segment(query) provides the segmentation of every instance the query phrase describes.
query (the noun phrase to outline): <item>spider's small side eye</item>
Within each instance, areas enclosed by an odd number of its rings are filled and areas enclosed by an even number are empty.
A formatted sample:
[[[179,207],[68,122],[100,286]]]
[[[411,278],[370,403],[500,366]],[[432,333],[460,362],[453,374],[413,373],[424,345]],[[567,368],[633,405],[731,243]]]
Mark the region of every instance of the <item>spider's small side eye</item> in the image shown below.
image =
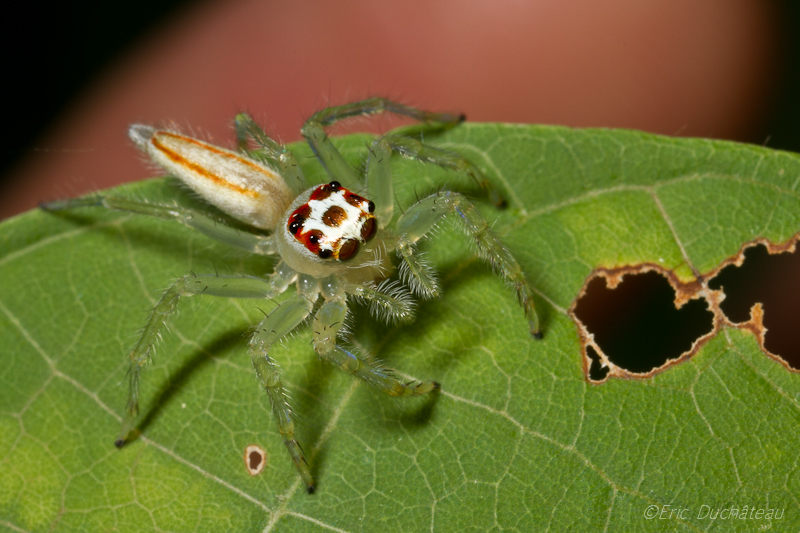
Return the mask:
[[[377,229],[375,218],[373,217],[365,221],[362,227],[360,232],[362,239],[366,242],[370,240],[375,236]]]
[[[368,204],[368,211],[371,213],[373,213],[375,209],[375,205],[373,201],[369,201]]]
[[[302,228],[304,220],[300,217],[296,217],[289,223],[289,230],[293,235],[297,235],[298,231]]]
[[[341,188],[341,184],[337,181],[332,181],[327,185],[334,190],[339,190],[337,189]]]
[[[316,233],[311,233],[309,237],[308,238],[309,242],[315,245],[319,244],[320,238],[318,234]]]
[[[339,261],[346,261],[353,258],[357,253],[360,247],[359,242],[355,239],[347,239],[342,245],[339,250],[338,257]]]
[[[320,251],[318,255],[321,259],[327,259],[331,257],[332,255],[332,251],[330,250],[325,249]]]

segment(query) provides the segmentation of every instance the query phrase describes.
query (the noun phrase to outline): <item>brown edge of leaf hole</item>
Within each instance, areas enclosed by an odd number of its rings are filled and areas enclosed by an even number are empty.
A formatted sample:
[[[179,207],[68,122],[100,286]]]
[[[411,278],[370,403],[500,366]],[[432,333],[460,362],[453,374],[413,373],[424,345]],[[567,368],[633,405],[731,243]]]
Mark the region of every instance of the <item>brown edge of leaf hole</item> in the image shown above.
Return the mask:
[[[762,303],[755,303],[750,310],[750,320],[743,322],[732,322],[721,312],[725,326],[750,331],[755,337],[762,352],[789,371],[795,373],[800,373],[800,369],[794,369],[778,354],[774,354],[765,348],[765,336],[768,329],[763,326],[764,311]],[[784,243],[776,244],[762,237],[747,242],[742,245],[736,255],[724,261],[715,269],[702,278],[706,283],[718,275],[722,269],[730,265],[741,266],[745,260],[744,253],[747,249],[760,245],[765,246],[769,255],[776,255],[786,253],[795,253],[797,244],[800,240],[800,233],[798,233]]]
[[[267,462],[267,451],[255,444],[251,444],[246,447],[244,455],[244,460],[247,471],[252,476],[260,474],[263,470]],[[252,458],[253,454],[257,454],[260,458],[259,462],[254,468],[252,465]]]
[[[800,237],[799,232],[783,244],[774,244],[765,238],[758,238],[743,244],[735,255],[721,263],[716,268],[692,281],[682,282],[673,271],[656,264],[648,263],[610,268],[597,268],[588,276],[569,309],[568,313],[577,327],[582,351],[582,365],[585,377],[588,382],[596,384],[605,383],[609,378],[628,379],[647,379],[689,359],[706,343],[718,333],[723,326],[750,331],[755,336],[762,352],[791,372],[800,373],[779,356],[768,351],[764,344],[766,329],[763,324],[763,305],[757,302],[751,309],[750,321],[740,323],[733,323],[725,316],[720,307],[725,295],[722,290],[713,290],[708,287],[708,282],[719,274],[722,269],[730,265],[741,266],[744,261],[744,253],[748,248],[760,245],[766,246],[769,254],[794,253]],[[689,350],[681,354],[677,358],[668,360],[661,366],[646,373],[633,373],[613,364],[595,341],[594,336],[578,318],[575,312],[578,302],[585,296],[588,285],[597,277],[605,278],[607,288],[614,289],[621,283],[625,275],[643,274],[652,271],[665,277],[676,293],[675,304],[676,309],[680,309],[685,303],[693,299],[705,298],[709,305],[709,309],[714,315],[712,328],[710,332],[696,339]],[[591,361],[586,348],[590,346],[595,350],[601,361],[601,365],[610,370],[603,380],[592,380],[590,376]]]

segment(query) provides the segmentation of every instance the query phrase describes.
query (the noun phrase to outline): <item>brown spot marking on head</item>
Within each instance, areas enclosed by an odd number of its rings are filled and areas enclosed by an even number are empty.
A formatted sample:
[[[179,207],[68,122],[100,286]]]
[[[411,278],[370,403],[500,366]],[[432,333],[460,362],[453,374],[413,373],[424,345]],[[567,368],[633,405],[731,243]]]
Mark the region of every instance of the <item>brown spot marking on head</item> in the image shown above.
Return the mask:
[[[249,474],[255,476],[262,472],[267,462],[267,454],[265,450],[259,446],[252,443],[251,445],[247,446],[245,451],[244,458],[245,464]]]
[[[343,223],[347,218],[347,213],[342,207],[334,205],[328,208],[322,216],[322,220],[324,224],[330,227],[337,227]]]
[[[344,194],[344,198],[347,203],[362,210],[362,205],[366,200],[360,196],[348,191]]]

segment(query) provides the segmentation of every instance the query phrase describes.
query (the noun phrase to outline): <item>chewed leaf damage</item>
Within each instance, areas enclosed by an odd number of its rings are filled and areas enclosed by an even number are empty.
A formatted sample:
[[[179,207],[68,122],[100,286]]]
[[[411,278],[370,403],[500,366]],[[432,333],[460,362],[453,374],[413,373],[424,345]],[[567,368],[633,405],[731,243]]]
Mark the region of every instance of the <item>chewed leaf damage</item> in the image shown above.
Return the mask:
[[[725,261],[716,269],[689,282],[681,282],[673,272],[655,264],[645,264],[608,268],[597,268],[587,279],[568,313],[578,328],[582,348],[584,373],[588,382],[603,383],[609,378],[641,379],[650,377],[689,359],[724,327],[743,329],[752,332],[764,353],[791,371],[800,371],[800,364],[768,349],[779,344],[771,343],[764,323],[776,323],[780,308],[762,292],[748,299],[749,317],[730,315],[730,302],[722,303],[727,299],[743,300],[734,284],[731,280],[731,270],[742,266],[754,247],[763,245],[771,256],[794,253],[800,233],[784,244],[772,244],[764,238],[745,243],[736,255]],[[770,279],[782,286],[787,298],[791,298],[790,285],[800,272],[793,272],[784,267],[780,274],[769,274]],[[644,308],[641,299],[649,297],[641,293],[653,293]],[[800,262],[800,258],[783,258],[783,265],[789,260]],[[772,304],[772,322],[769,308],[765,302]],[[754,285],[749,277],[746,286]],[[788,350],[783,343],[780,350]],[[725,276],[719,276],[725,268]]]

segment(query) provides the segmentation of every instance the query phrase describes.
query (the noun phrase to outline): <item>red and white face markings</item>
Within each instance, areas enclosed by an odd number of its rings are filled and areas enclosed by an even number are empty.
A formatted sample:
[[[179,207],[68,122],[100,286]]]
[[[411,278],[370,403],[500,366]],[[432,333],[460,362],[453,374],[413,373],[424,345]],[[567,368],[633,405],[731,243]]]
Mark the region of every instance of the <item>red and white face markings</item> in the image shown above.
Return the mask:
[[[287,230],[310,251],[322,259],[334,258],[344,262],[356,256],[361,244],[369,241],[375,236],[377,229],[377,222],[373,214],[375,207],[374,203],[344,188],[336,180],[313,189],[307,203],[301,205],[288,217]]]

